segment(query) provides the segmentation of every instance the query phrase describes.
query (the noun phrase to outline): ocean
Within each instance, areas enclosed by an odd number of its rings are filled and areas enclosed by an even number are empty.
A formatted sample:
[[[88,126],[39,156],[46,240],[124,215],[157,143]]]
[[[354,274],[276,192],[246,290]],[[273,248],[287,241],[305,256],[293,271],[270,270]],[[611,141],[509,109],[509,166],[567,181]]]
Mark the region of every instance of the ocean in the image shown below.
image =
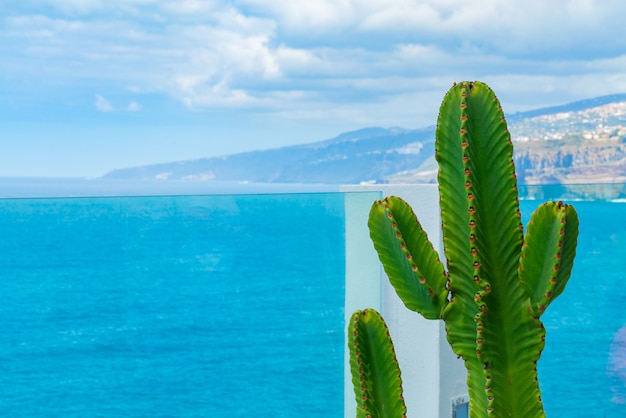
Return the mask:
[[[549,306],[542,318],[547,331],[545,348],[539,363],[539,376],[543,399],[548,417],[626,417],[626,308],[626,288],[624,284],[626,277],[626,201],[623,196],[608,200],[565,200],[574,205],[579,215],[580,227],[577,255],[572,276],[563,294]],[[531,200],[521,201],[524,223],[540,202]]]
[[[0,181],[0,305],[0,417],[251,417],[341,417],[343,413],[344,257],[344,193],[317,191],[306,193],[272,189],[257,193],[246,185],[243,194],[132,196],[133,188],[125,196],[88,197],[91,185],[72,198],[53,197],[49,187],[30,185],[34,198],[25,198],[24,188],[5,187],[11,180]],[[626,287],[622,285],[626,272],[626,202],[620,187],[594,194],[586,189],[522,188],[522,208],[526,223],[531,210],[548,198],[563,198],[576,206],[582,223],[575,270],[566,290],[542,318],[547,329],[547,342],[538,370],[548,417],[626,417]]]
[[[337,416],[343,408],[343,202],[342,194],[311,194],[41,199],[0,199],[0,330],[0,417],[236,417],[263,416],[274,417]]]

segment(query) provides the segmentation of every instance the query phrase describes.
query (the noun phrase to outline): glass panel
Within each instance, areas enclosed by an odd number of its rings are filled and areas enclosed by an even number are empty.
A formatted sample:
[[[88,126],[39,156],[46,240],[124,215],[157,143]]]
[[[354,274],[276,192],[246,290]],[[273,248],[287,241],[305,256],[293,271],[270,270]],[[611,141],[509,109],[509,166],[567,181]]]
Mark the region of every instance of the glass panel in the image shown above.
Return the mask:
[[[580,233],[576,259],[573,274],[564,293],[548,308],[542,319],[547,330],[546,346],[538,366],[543,399],[548,417],[566,417],[579,416],[582,411],[593,411],[593,416],[622,417],[626,406],[626,312],[623,307],[626,296],[626,289],[623,285],[626,268],[626,203],[623,184],[612,185],[578,186],[527,186],[521,189],[522,196],[530,196],[538,200],[522,200],[521,205],[525,224],[537,205],[549,199],[557,200],[561,199],[576,206],[580,220]]]
[[[93,413],[104,416],[244,416],[305,417],[340,416],[343,408],[344,348],[344,193],[313,193],[303,194],[39,199],[0,199],[0,296],[0,355],[2,359],[0,415],[47,416],[81,417]]]
[[[346,235],[350,216],[363,217],[377,194],[314,193],[292,194],[41,199],[0,199],[0,327],[1,385],[3,392],[0,415],[12,415],[18,409],[23,416],[85,416],[85,410],[105,415],[235,416],[260,415],[292,417],[340,416],[343,408],[345,267]],[[596,188],[584,186],[521,187],[524,223],[538,204],[548,199],[563,199],[575,205],[582,221],[575,271],[567,289],[542,318],[547,329],[547,344],[538,367],[547,416],[560,417],[575,416],[582,410],[592,410],[600,416],[621,416],[626,403],[626,313],[623,309],[626,233],[625,185],[601,185]],[[25,194],[23,184],[8,194],[2,185],[2,196]],[[364,251],[372,250],[368,237],[357,238]],[[38,195],[51,195],[47,185]],[[162,188],[147,194],[168,192]],[[79,195],[94,194],[92,188]]]

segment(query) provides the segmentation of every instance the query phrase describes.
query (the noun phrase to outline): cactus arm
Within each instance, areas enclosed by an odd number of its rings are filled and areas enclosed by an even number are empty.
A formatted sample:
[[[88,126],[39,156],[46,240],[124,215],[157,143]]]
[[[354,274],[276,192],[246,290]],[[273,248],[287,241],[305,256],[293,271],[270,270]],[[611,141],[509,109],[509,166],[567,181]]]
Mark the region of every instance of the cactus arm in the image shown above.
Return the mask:
[[[529,222],[520,260],[519,279],[528,294],[534,315],[539,317],[553,300],[562,293],[570,276],[576,251],[576,247],[578,232],[578,218],[574,208],[561,202],[549,202],[542,205],[533,213]]]
[[[348,331],[348,339],[352,379],[357,403],[357,418],[369,417],[392,418],[406,417],[406,407],[403,400],[401,376],[392,341],[385,323],[381,315],[372,308],[354,312],[351,318]]]
[[[403,302],[408,309],[418,312],[428,319],[439,319],[443,306],[447,303],[446,277],[443,266],[426,233],[421,227],[409,205],[402,199],[395,197],[389,197],[374,203],[371,209],[368,224],[372,241],[392,285]]]

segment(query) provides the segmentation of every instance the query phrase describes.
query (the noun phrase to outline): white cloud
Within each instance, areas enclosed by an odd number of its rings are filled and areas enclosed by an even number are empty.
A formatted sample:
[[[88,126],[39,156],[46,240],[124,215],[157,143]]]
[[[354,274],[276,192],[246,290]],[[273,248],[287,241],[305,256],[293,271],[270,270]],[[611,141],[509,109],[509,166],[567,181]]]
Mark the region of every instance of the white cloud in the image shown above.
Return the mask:
[[[137,112],[141,110],[141,106],[136,102],[132,101],[134,102],[130,102],[127,107],[127,110],[131,112]]]
[[[261,0],[242,0],[240,3],[251,6],[266,13],[270,16],[279,20],[281,25],[296,31],[305,31],[312,30],[318,32],[337,27],[341,27],[352,21],[355,16],[355,12],[354,7],[359,5],[351,0],[326,0],[304,1],[276,0],[271,1]]]
[[[102,112],[110,112],[114,110],[113,107],[109,101],[103,97],[97,94],[96,95],[96,99],[95,103],[96,109]]]
[[[46,2],[66,13],[75,14],[84,14],[101,9],[104,5],[102,0],[48,0],[44,2]]]
[[[276,62],[281,71],[289,75],[308,74],[314,72],[320,75],[328,72],[328,61],[319,56],[319,52],[310,50],[296,48],[292,48],[282,45],[273,51]]]
[[[130,105],[114,108],[103,96],[96,96],[96,107],[102,111],[140,111],[137,95],[150,93],[170,96],[191,108],[260,108],[293,118],[305,114],[364,121],[391,120],[394,115],[416,115],[417,109],[437,108],[439,99],[426,103],[444,92],[453,80],[470,79],[492,80],[518,109],[533,101],[550,104],[562,97],[561,102],[624,89],[626,41],[614,33],[626,11],[626,4],[615,0],[556,0],[322,0],[298,2],[291,0],[177,0],[168,2],[153,0],[47,0],[59,13],[44,15],[33,6],[45,0],[25,0],[24,7],[3,20],[0,32],[0,54],[11,59],[0,63],[0,70],[43,80],[70,82],[74,80],[115,86],[129,95],[122,99],[116,94],[114,99]],[[411,110],[401,109],[401,100],[418,100]]]
[[[218,7],[217,2],[208,0],[179,0],[175,1],[168,1],[163,4],[163,9],[168,12],[172,12],[178,14],[188,14],[205,13],[210,12],[214,10]]]
[[[621,27],[622,16],[626,15],[626,3],[619,0],[596,1],[592,0],[506,0],[319,0],[312,2],[294,2],[290,0],[241,0],[241,4],[248,5],[269,17],[277,20],[280,27],[296,38],[327,40],[331,37],[340,36],[339,43],[351,42],[379,45],[380,38],[394,42],[425,43],[438,43],[454,50],[471,46],[509,56],[525,56],[540,53],[555,56],[573,56],[582,52],[609,55],[617,49],[626,47],[626,41],[615,35],[615,28]]]
[[[109,100],[98,94],[95,94],[96,100],[94,103],[97,110],[101,112],[111,112],[118,111],[139,112],[142,106],[135,101],[131,101],[125,108],[115,108]]]
[[[209,76],[202,76],[192,75],[177,77],[173,82],[172,95],[176,97],[188,107],[194,109],[205,107],[242,107],[260,105],[259,100],[252,97],[242,89],[232,88],[229,84],[228,76],[221,79],[214,79]]]
[[[370,8],[368,12],[364,13],[359,20],[359,28],[366,30],[390,30],[392,31],[405,30],[413,31],[433,28],[442,23],[442,11],[436,9],[438,4],[418,3],[407,1],[396,2],[395,8],[389,4],[379,4],[375,7]]]

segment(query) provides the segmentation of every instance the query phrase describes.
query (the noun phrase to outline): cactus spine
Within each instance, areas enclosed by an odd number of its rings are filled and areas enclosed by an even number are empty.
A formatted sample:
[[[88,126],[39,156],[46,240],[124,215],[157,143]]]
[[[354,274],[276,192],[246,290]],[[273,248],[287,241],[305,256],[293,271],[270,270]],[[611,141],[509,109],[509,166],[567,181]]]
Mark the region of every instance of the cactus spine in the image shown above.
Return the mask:
[[[512,157],[513,147],[502,109],[492,90],[482,82],[463,82],[453,86],[445,96],[440,109],[436,132],[436,156],[439,166],[438,177],[444,250],[446,269],[408,204],[394,196],[373,203],[368,223],[372,240],[392,285],[406,306],[427,318],[444,320],[448,339],[454,352],[463,358],[467,370],[471,417],[513,417],[528,418],[545,416],[541,399],[536,366],[545,342],[545,330],[539,318],[548,306],[564,289],[572,270],[578,232],[578,219],[574,208],[561,202],[549,202],[542,205],[532,215],[525,235],[521,220],[515,171]]]

